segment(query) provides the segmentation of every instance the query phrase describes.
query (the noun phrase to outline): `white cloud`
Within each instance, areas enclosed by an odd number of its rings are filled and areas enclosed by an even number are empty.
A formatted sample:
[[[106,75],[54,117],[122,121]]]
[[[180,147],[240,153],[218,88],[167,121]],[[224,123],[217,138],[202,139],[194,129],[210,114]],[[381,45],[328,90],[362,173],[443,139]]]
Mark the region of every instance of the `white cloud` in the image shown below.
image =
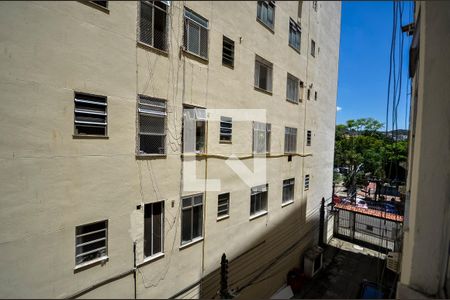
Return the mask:
[[[336,108],[338,112],[342,110],[342,107],[338,106],[336,107],[338,108]]]

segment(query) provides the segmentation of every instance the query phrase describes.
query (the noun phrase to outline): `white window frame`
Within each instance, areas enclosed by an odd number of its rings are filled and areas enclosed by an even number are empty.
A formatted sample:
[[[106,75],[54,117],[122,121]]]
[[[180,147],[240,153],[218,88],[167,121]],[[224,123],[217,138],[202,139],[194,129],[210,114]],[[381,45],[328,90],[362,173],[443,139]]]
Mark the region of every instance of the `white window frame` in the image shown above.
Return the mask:
[[[230,117],[221,116],[220,120],[219,137],[219,141],[223,143],[232,143],[232,118]],[[229,124],[229,127],[226,126],[226,124]],[[229,139],[227,138],[228,136],[229,138]]]
[[[145,240],[146,237],[148,233],[145,232],[145,210],[146,206],[150,206],[151,224],[151,230],[150,237],[152,240],[151,247],[152,249],[150,250],[151,254],[147,256],[146,257],[145,241],[144,241],[143,246],[143,251],[144,259],[152,258],[156,256],[158,256],[164,253],[164,231],[165,209],[165,201],[160,201],[156,202],[148,203],[144,204],[144,240]],[[155,205],[160,203],[161,207],[161,230],[160,234],[161,234],[160,240],[161,246],[161,250],[157,252],[154,252],[154,247],[153,238],[154,234],[153,217],[153,213],[154,205]]]
[[[255,78],[254,84],[256,88],[267,92],[272,93],[273,85],[273,65],[272,63],[257,55],[255,55]],[[260,81],[261,68],[266,68],[267,70],[266,83],[265,82],[266,88],[262,87]]]
[[[218,195],[217,218],[219,220],[228,217],[229,217],[230,209],[230,194],[229,192],[227,193],[223,193]],[[221,199],[222,200],[226,200],[226,203],[221,203]]]
[[[204,210],[204,193],[187,196],[181,198],[181,238],[180,238],[182,246],[188,244],[192,243],[203,238],[203,232],[204,220],[203,216]],[[183,220],[184,216],[183,211],[187,210],[191,210],[190,231],[190,240],[183,240],[183,224],[184,224]],[[192,236],[194,235],[194,207],[198,207],[201,206],[201,210],[200,219],[201,217],[200,235],[196,236]],[[184,199],[191,199],[191,205],[184,206]],[[201,203],[195,203],[195,198],[201,195]]]
[[[271,141],[271,125],[270,123],[266,123],[258,122],[254,121],[252,125],[253,127],[253,144],[252,148],[253,154],[268,154],[270,153]],[[259,132],[264,135],[264,141],[260,141],[258,138],[259,136]],[[265,149],[261,150],[262,143],[264,143]]]
[[[139,1],[138,10],[139,8],[139,23],[137,27],[138,29],[138,42],[146,45],[164,52],[168,52],[168,48],[169,34],[168,36],[169,28],[169,16],[168,9],[169,11],[170,2],[168,1]],[[165,36],[165,41],[163,49],[155,46],[155,11],[156,9],[166,14],[166,20],[164,36]],[[151,7],[152,12],[152,16],[151,23],[152,21],[151,29],[152,27],[151,38],[151,44],[143,40],[141,35],[142,29],[142,7],[146,5]],[[155,2],[158,2],[166,5],[166,9],[164,10],[155,4]]]
[[[250,217],[256,217],[267,213],[268,209],[268,184],[264,184],[262,185],[256,186],[251,188],[250,205]],[[259,201],[261,209],[257,210],[256,209],[256,201]],[[255,207],[255,209],[252,208]]]
[[[108,220],[101,220],[103,221],[98,221],[81,225],[76,226],[75,231],[75,267],[76,269],[104,260],[108,258]],[[100,241],[104,241],[105,245],[102,247],[77,254],[77,248]],[[89,226],[91,225],[98,224],[101,223],[105,223],[104,229],[95,230],[95,231],[78,234],[77,233],[79,227],[80,229],[85,226]],[[89,241],[86,241],[82,243],[77,243],[77,238],[79,238],[99,233],[101,232],[105,232],[104,237]],[[78,262],[77,259],[78,257],[82,257],[91,253],[95,253],[98,252],[102,254],[95,258],[89,260]]]
[[[167,101],[163,99],[156,98],[143,95],[138,95],[137,116],[137,140],[136,151],[138,156],[157,156],[166,155],[167,151]],[[162,144],[163,149],[162,153],[147,153],[141,150],[140,140],[142,135],[153,136],[158,136],[163,137],[164,141]],[[153,118],[164,118],[164,133],[157,133],[141,132],[141,116]],[[154,103],[147,103],[144,101],[152,102]]]
[[[282,199],[282,204],[285,204],[293,202],[295,198],[295,178],[291,178],[289,179],[283,180]],[[286,191],[289,190],[288,192]]]
[[[79,92],[75,92],[74,99],[74,136],[79,137],[108,137],[108,102],[106,96],[95,95],[86,93]],[[102,128],[104,130],[104,134],[96,134],[80,133],[79,130],[80,127]],[[95,121],[81,120],[84,118],[95,118],[99,119],[104,118],[104,121]],[[96,107],[96,109],[82,108],[83,105],[89,106],[90,105]]]
[[[184,7],[184,50],[189,53],[199,57],[203,59],[208,60],[209,46],[209,22],[208,20],[187,7]],[[189,26],[193,26],[198,28],[198,53],[192,51],[189,47],[190,42]],[[202,30],[206,37],[206,54],[202,56]]]
[[[300,80],[296,77],[293,75],[289,73],[287,73],[286,92],[286,97],[287,101],[292,102],[298,104],[299,102],[299,85]],[[290,94],[290,83],[292,88],[294,88],[293,95]]]
[[[297,128],[289,127],[285,127],[285,143],[284,147],[285,153],[289,154],[296,153],[297,149]]]

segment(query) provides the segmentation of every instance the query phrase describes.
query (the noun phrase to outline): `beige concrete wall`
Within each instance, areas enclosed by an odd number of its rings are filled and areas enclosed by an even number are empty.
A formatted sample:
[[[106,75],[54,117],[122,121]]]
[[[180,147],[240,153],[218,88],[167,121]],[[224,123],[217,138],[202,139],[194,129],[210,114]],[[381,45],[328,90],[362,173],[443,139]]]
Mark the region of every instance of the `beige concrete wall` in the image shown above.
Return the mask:
[[[411,117],[411,124],[408,189],[409,195],[409,208],[404,236],[402,262],[402,272],[399,285],[398,297],[405,298],[413,296],[405,288],[430,296],[443,297],[442,290],[445,283],[445,275],[447,271],[450,224],[450,205],[449,190],[450,175],[449,171],[450,159],[450,121],[450,105],[447,99],[450,92],[447,81],[450,76],[450,56],[448,50],[450,43],[450,20],[449,16],[450,6],[448,2],[433,1],[429,2],[416,2],[416,21],[420,10],[420,25],[418,29],[420,33],[420,50],[418,66],[413,82]]]
[[[261,277],[273,275],[270,286],[263,282],[243,290],[242,295],[267,297],[281,286],[287,271],[298,263],[303,250],[317,239],[318,208],[322,197],[331,197],[333,151],[340,24],[340,2],[320,2],[316,13],[308,1],[303,4],[301,54],[288,47],[289,16],[297,20],[297,2],[277,2],[274,34],[256,21],[256,2],[186,2],[186,6],[209,20],[209,61],[205,63],[181,54],[183,13],[182,2],[173,2],[170,8],[169,52],[164,56],[136,43],[138,3],[110,1],[107,12],[79,2],[0,2],[0,87],[1,93],[0,128],[0,204],[0,297],[67,297],[133,268],[133,241],[137,242],[137,261],[140,266],[137,275],[137,298],[167,298],[204,277],[211,280],[184,294],[187,298],[215,294],[216,276],[221,254],[225,252],[231,260],[264,240],[257,255],[243,255],[235,266],[229,281],[238,281],[234,287],[241,286],[252,277],[240,278],[268,263],[303,236],[308,235],[282,260]],[[313,154],[307,157],[295,156],[289,163],[286,156],[268,159],[268,215],[249,221],[250,190],[220,158],[198,159],[197,170],[200,178],[208,165],[208,178],[221,178],[223,191],[231,193],[230,218],[217,222],[217,192],[206,192],[204,202],[204,240],[185,248],[180,248],[180,196],[194,193],[183,191],[181,181],[181,121],[183,103],[210,108],[266,109],[268,122],[272,123],[271,152],[278,155],[284,153],[284,126],[298,128],[298,152]],[[136,103],[137,93],[167,99],[168,105],[166,157],[136,159]],[[73,139],[73,99],[75,91],[108,96],[108,139]],[[74,272],[74,235],[76,226],[105,219],[109,221],[108,262]],[[143,210],[137,210],[136,205],[165,200],[164,257],[143,264]],[[233,141],[231,145],[219,144],[217,121],[208,125],[208,154],[246,155],[251,153],[251,123],[233,122]],[[269,95],[253,89],[255,53],[273,63],[273,94]],[[286,101],[286,72],[298,77],[319,94],[318,100],[305,100],[297,105]],[[133,277],[129,275],[86,293],[83,297],[133,297]],[[235,41],[235,68],[231,69],[221,66],[222,34]],[[296,179],[294,203],[281,208],[282,181],[292,177]],[[316,58],[309,55],[310,38],[316,40]],[[310,190],[303,191],[304,174],[311,174]],[[305,146],[306,130],[313,131],[312,147]],[[251,167],[254,160],[248,159],[243,162]]]

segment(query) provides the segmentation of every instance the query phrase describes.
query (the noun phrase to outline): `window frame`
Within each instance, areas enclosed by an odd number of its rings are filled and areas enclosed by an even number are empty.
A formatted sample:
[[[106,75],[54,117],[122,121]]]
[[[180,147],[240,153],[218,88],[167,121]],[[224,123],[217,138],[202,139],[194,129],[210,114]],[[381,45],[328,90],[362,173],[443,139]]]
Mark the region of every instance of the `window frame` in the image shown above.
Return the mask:
[[[288,72],[287,74],[286,91],[286,100],[292,103],[298,104],[299,102],[299,91],[300,79],[293,75]],[[295,92],[294,99],[289,98],[289,83],[290,79],[293,84],[295,88]]]
[[[232,136],[233,126],[232,117],[221,116],[220,118],[219,127],[219,142],[222,143],[232,143]],[[223,124],[230,124],[230,127],[224,127]],[[228,130],[230,131],[229,133],[223,132],[222,133],[223,128],[224,130]],[[226,137],[227,137],[228,135],[229,139],[223,138]]]
[[[312,138],[312,132],[311,130],[307,130],[306,146],[311,146]]]
[[[108,259],[108,228],[109,222],[110,221],[107,219],[102,220],[75,226],[75,257],[74,255],[75,261],[75,269],[79,269]],[[83,253],[77,254],[77,248],[88,244],[92,244],[99,241],[104,239],[105,246],[93,250],[87,251]],[[77,233],[78,228],[83,228],[81,227],[97,224],[101,224],[99,223],[104,223],[105,225],[104,229],[95,230],[90,232],[78,234]],[[98,233],[104,231],[105,238],[102,238],[93,240],[80,243],[77,243],[77,238],[94,234]],[[104,253],[97,257],[86,261],[77,262],[77,257],[81,257],[88,254],[98,252],[96,251],[101,251],[100,249],[104,248]]]
[[[74,91],[74,108],[73,121],[74,127],[73,138],[108,138],[108,97],[106,96],[87,93]],[[104,126],[104,134],[80,134],[77,129],[77,122],[79,127],[90,127],[84,125],[91,125],[91,127],[99,127]],[[105,119],[103,124],[94,122],[85,121],[77,120],[77,113],[80,114],[99,116],[104,116]],[[101,113],[98,111],[80,108],[77,108],[77,102],[87,104],[93,105],[97,105],[100,107],[104,107],[104,113]],[[86,98],[99,98],[104,100],[104,102],[100,101],[96,102]]]
[[[254,86],[257,90],[267,92],[265,93],[272,94],[273,92],[273,64],[262,57],[256,54],[255,53],[254,85]],[[266,88],[261,87],[260,84],[261,71],[261,67],[265,67],[267,69],[266,80]]]
[[[266,184],[255,186],[251,188],[250,199],[250,219],[251,219],[264,215],[268,213],[268,193],[269,185],[267,182]],[[256,202],[254,205],[254,201],[258,201],[259,200],[261,209],[260,210],[256,210]],[[265,191],[259,191],[256,189],[265,189]],[[256,198],[256,195],[260,195],[259,198]]]
[[[284,149],[285,154],[295,154],[297,151],[297,145],[298,141],[297,139],[298,135],[298,131],[297,128],[285,126],[285,130]],[[294,146],[294,149],[290,148]]]
[[[169,49],[169,19],[170,15],[168,11],[170,6],[170,1],[139,1],[138,10],[138,18],[139,16],[137,30],[138,31],[137,38],[137,42],[148,47],[157,51],[157,52],[161,52],[168,55]],[[164,13],[165,13],[166,17],[165,31],[164,34],[165,38],[164,49],[155,46],[155,33],[154,35],[155,29],[155,8]],[[141,36],[142,26],[141,24],[142,20],[142,5],[146,5],[152,7],[152,31],[151,35],[152,43],[150,44],[147,42],[142,40]],[[156,2],[161,3],[167,7],[165,11],[154,3]]]
[[[275,2],[273,1],[257,1],[257,14],[256,18],[258,22],[268,29],[273,33],[275,29],[275,18],[276,14],[275,13]],[[263,20],[262,15],[262,5],[265,5],[268,12],[270,7],[272,10],[272,24],[268,23],[266,23],[266,20]],[[268,13],[267,14],[267,22],[268,20]]]
[[[233,69],[234,69],[235,51],[235,42],[231,39],[223,35],[222,50],[222,65],[229,67]],[[228,49],[231,53],[231,54],[230,58],[224,56],[227,55],[224,50],[226,47],[226,41],[230,46],[230,48]],[[226,62],[226,60],[229,60],[229,63]]]
[[[289,20],[289,35],[288,42],[289,46],[299,53],[300,53],[301,47],[301,29],[300,25],[291,18]],[[291,33],[293,32],[298,34],[298,47],[292,43],[291,38]]]
[[[252,151],[253,155],[265,155],[270,154],[271,140],[271,123],[266,123],[254,121],[252,123]],[[261,126],[261,128],[264,124],[265,130],[264,128],[265,142],[265,152],[259,152],[254,148],[258,145],[255,144],[255,131],[263,131],[256,127]],[[258,126],[254,126],[257,125],[258,123]]]
[[[291,178],[283,180],[282,197],[282,204],[286,205],[287,204],[294,202],[295,198],[295,178]],[[285,197],[286,189],[289,189],[290,196],[289,199],[286,200],[287,197]]]
[[[143,208],[144,210],[143,218],[144,220],[143,246],[143,254],[144,260],[148,260],[161,255],[164,254],[164,246],[165,228],[164,224],[165,216],[165,201],[158,201],[156,202],[146,203]],[[154,252],[153,234],[154,230],[153,225],[153,207],[156,203],[161,205],[161,233],[160,242],[161,250],[158,252]],[[151,255],[147,256],[146,254],[145,243],[146,234],[145,229],[145,210],[146,206],[150,206],[151,208],[151,231],[150,238],[152,239],[151,246]]]
[[[185,6],[183,13],[183,24],[184,28],[183,35],[183,50],[188,53],[208,62],[209,58],[209,20],[205,18],[191,9]],[[199,53],[194,52],[189,49],[189,29],[188,24],[197,25],[199,34],[198,41],[198,49]],[[201,54],[202,51],[201,46],[202,42],[201,38],[202,34],[202,29],[204,29],[206,34],[206,57]],[[205,22],[205,24],[201,24],[201,22]]]
[[[138,94],[137,99],[137,111],[136,109],[137,117],[137,121],[136,128],[137,132],[136,143],[136,155],[140,157],[144,157],[167,156],[167,121],[168,115],[167,100],[159,98]],[[153,136],[157,136],[164,137],[164,141],[162,145],[164,149],[163,153],[151,153],[141,152],[141,135]],[[152,133],[141,133],[141,115],[146,115],[147,117],[160,118],[164,118],[164,134]],[[163,103],[164,103],[164,107],[160,106],[142,103],[141,102],[142,99]],[[140,105],[158,108],[164,108],[164,112],[160,112],[156,109],[152,111],[150,109],[146,110],[140,107],[142,106]]]
[[[203,231],[204,221],[204,193],[200,193],[182,197],[180,205],[181,213],[181,229],[180,236],[181,234],[180,240],[181,246],[189,245],[190,244],[203,239],[204,229]],[[183,234],[184,216],[183,211],[187,210],[191,210],[190,236],[190,240],[183,240]],[[201,221],[199,229],[200,233],[198,236],[194,236],[194,207],[198,207],[201,206],[201,213],[200,215]],[[191,198],[191,205],[184,207],[183,204],[183,200]],[[195,198],[201,195],[201,204],[195,204]]]
[[[226,193],[224,193],[218,194],[217,201],[217,220],[221,220],[229,217],[230,215],[230,193],[228,192]],[[224,214],[221,214],[222,211],[223,213],[223,210],[221,211],[219,208],[224,205],[219,202],[222,200],[226,200],[226,210]],[[220,199],[221,196],[225,196],[227,198],[223,199]]]

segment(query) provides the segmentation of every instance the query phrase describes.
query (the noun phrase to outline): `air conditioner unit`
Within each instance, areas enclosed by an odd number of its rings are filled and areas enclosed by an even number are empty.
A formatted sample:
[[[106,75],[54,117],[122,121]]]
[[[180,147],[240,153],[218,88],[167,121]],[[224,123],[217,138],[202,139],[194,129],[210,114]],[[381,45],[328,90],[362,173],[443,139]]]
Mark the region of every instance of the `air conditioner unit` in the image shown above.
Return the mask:
[[[304,258],[304,272],[307,277],[311,278],[313,277],[321,270],[323,261],[323,250],[320,246],[315,246],[306,251]]]

